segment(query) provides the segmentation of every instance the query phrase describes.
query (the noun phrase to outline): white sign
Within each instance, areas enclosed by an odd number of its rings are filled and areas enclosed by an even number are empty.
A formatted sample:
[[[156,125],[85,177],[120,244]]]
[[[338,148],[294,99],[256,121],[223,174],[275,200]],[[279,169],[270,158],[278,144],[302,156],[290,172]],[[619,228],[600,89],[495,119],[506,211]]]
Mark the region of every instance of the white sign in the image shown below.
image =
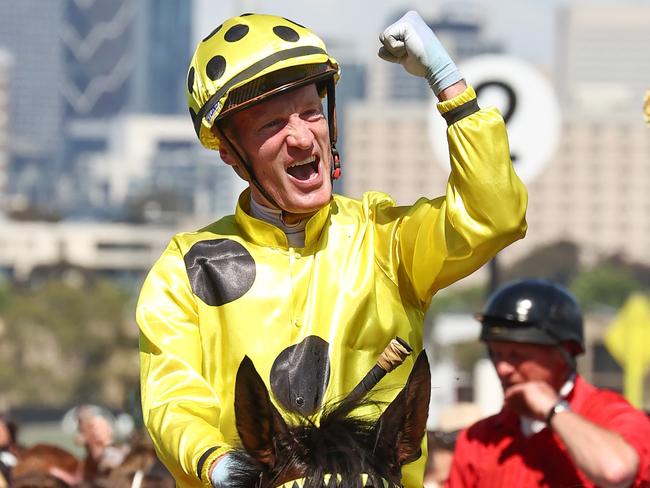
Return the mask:
[[[512,159],[518,176],[525,182],[531,182],[550,160],[559,142],[561,123],[559,105],[554,91],[544,76],[535,69],[522,61],[499,55],[486,55],[471,58],[458,67],[467,81],[476,91],[480,108],[495,106],[499,109],[506,122]],[[436,159],[448,169],[448,147],[446,139],[446,123],[436,108],[434,98],[432,109],[434,113],[430,119],[430,135]]]

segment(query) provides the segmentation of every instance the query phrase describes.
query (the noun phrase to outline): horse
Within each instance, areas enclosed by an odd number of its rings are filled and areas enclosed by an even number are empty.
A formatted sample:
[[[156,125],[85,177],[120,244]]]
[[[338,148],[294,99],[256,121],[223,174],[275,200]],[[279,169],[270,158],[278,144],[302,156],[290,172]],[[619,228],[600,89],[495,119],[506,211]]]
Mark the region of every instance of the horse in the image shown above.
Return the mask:
[[[430,368],[424,350],[418,356],[406,384],[378,418],[356,414],[361,407],[381,404],[363,396],[324,405],[317,416],[291,416],[289,423],[272,402],[266,386],[249,358],[245,357],[238,368],[235,387],[235,399],[236,425],[242,446],[231,454],[236,462],[229,487],[236,488],[314,488],[335,487],[339,488],[384,487],[401,488],[401,466],[419,458],[421,454],[420,444],[425,433],[430,395]]]
[[[72,453],[58,446],[49,444],[37,444],[20,452],[17,459],[17,463],[12,473],[13,479],[11,486],[21,487],[42,486],[75,486],[82,480],[82,464]]]

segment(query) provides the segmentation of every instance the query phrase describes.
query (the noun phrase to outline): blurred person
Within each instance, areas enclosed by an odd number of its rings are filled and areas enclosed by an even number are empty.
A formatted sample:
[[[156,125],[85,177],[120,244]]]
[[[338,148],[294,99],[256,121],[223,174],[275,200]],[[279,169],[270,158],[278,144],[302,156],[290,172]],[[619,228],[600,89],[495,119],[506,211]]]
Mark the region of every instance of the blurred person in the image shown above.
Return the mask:
[[[21,451],[18,457],[16,466],[13,472],[14,479],[11,486],[19,485],[26,486],[36,486],[29,483],[35,483],[37,479],[42,479],[44,484],[47,479],[55,486],[60,485],[70,487],[76,486],[82,479],[82,464],[72,453],[58,446],[46,444],[37,444]]]
[[[174,479],[157,457],[152,443],[148,436],[136,435],[131,439],[129,452],[121,464],[114,469],[106,476],[99,481],[99,485],[114,488],[174,488],[175,484]]]
[[[223,161],[248,183],[233,214],[198,231],[176,234],[144,282],[137,309],[140,338],[143,417],[160,457],[181,487],[228,486],[234,458],[228,453],[239,443],[234,414],[235,371],[246,355],[267,378],[275,400],[286,414],[314,415],[325,400],[345,396],[371,367],[393,337],[406,337],[417,354],[422,348],[424,315],[436,291],[472,273],[505,246],[524,235],[527,192],[512,168],[504,122],[496,109],[479,110],[474,90],[467,85],[441,43],[417,13],[410,11],[380,35],[380,58],[403,65],[409,73],[425,78],[440,102],[438,108],[447,122],[452,167],[446,195],[435,199],[420,198],[413,206],[399,206],[386,194],[370,191],[360,201],[331,193],[334,180],[340,176],[341,166],[336,146],[335,85],[339,77],[339,64],[327,53],[324,43],[311,30],[282,17],[248,14],[226,20],[198,44],[186,78],[190,113],[199,139],[206,148],[218,150]],[[424,457],[403,468],[404,487],[422,487]],[[386,387],[402,388],[413,364],[413,358],[381,382]],[[392,171],[401,171],[397,161]]]
[[[84,479],[89,480],[105,475],[121,464],[128,452],[128,446],[115,444],[113,427],[107,418],[96,411],[90,405],[79,407],[77,415],[78,441],[86,450],[86,456],[83,463]]]
[[[476,316],[482,324],[480,339],[485,342],[504,392],[504,406],[499,413],[476,423],[461,433],[457,442],[448,487],[559,486],[604,487],[650,486],[650,422],[643,412],[636,409],[617,393],[596,388],[584,380],[576,371],[576,356],[584,352],[583,314],[573,296],[561,286],[544,280],[528,279],[508,283],[489,296],[484,312]]]
[[[468,402],[459,402],[443,408],[440,414],[436,430],[427,432],[428,457],[425,471],[424,488],[436,488],[441,487],[448,477],[450,472],[457,438],[460,431],[472,424],[481,418],[480,408],[476,404]]]
[[[16,456],[18,452],[17,437],[17,425],[5,415],[0,414],[0,488],[8,486],[11,482],[11,473],[17,462]]]

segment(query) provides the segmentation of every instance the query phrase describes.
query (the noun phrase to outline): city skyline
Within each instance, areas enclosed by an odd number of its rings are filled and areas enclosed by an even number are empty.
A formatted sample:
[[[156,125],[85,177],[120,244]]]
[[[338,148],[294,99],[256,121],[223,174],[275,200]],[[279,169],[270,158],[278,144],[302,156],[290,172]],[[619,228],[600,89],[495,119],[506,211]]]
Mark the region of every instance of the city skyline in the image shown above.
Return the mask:
[[[179,110],[175,120],[131,117],[142,114],[141,105],[134,110],[133,106],[110,119],[83,121],[69,127],[88,140],[102,137],[103,146],[86,152],[78,173],[80,179],[73,190],[80,188],[90,195],[93,208],[82,204],[61,218],[110,220],[118,209],[118,218],[132,219],[134,210],[141,222],[164,224],[185,221],[188,216],[200,225],[231,211],[242,182],[220,162],[217,154],[203,149],[195,139],[185,110]],[[390,139],[346,126],[349,112],[363,122],[368,114],[377,114],[374,120],[400,121],[399,112],[409,114],[412,130],[407,131],[409,137],[418,135],[417,124],[426,124],[431,116],[421,110],[431,97],[425,83],[404,73],[400,66],[383,62],[372,52],[366,57],[364,51],[374,40],[368,33],[385,25],[388,19],[404,10],[425,3],[395,4],[381,2],[356,30],[350,24],[350,18],[359,18],[358,11],[370,8],[365,0],[355,4],[338,24],[330,20],[341,4],[327,7],[310,1],[298,11],[290,1],[282,0],[273,4],[273,11],[288,16],[295,12],[316,30],[322,29],[333,47],[346,55],[342,58],[343,72],[338,96],[340,146],[346,167],[336,192],[357,196],[357,192],[381,184],[361,179],[354,184],[354,171],[363,174],[367,164],[378,166],[408,157],[409,144],[381,145]],[[583,119],[588,123],[586,112],[575,113],[577,109],[597,109],[606,100],[620,102],[621,98],[612,98],[611,83],[621,83],[620,77],[598,84],[591,83],[591,78],[608,75],[600,59],[615,67],[615,74],[633,67],[637,87],[645,75],[643,69],[644,44],[620,57],[613,39],[610,47],[601,38],[596,58],[588,48],[594,32],[624,32],[631,18],[643,23],[643,16],[628,12],[616,18],[607,13],[599,15],[606,23],[591,15],[593,5],[612,6],[612,2],[585,3],[553,0],[542,8],[527,0],[508,14],[518,18],[517,26],[531,25],[531,19],[540,15],[537,36],[548,35],[548,22],[556,14],[555,7],[584,6],[565,10],[565,29],[576,35],[562,37],[567,57],[537,68],[552,80],[556,71],[570,77],[555,86],[566,101],[563,115],[572,114],[574,127]],[[474,54],[484,48],[512,55],[513,46],[504,40],[517,29],[499,34],[493,9],[495,1],[456,3],[450,11],[444,3],[422,11],[427,21],[444,28],[436,28],[457,61],[463,61],[453,49],[466,44]],[[404,165],[401,176],[379,186],[401,202],[413,194],[444,191],[445,171],[429,160],[435,159],[426,139],[418,136],[411,144],[420,148],[418,164]],[[243,10],[257,10],[263,2],[195,0],[196,7],[191,16],[194,26],[190,36],[195,40],[201,25],[214,26],[215,17],[221,18]],[[634,124],[634,96],[628,98],[632,111],[626,123]],[[586,86],[594,95],[585,102],[580,96]],[[579,151],[589,151],[589,137],[583,139]],[[121,5],[146,5],[135,0],[122,0]],[[628,151],[643,157],[644,145]],[[561,38],[559,34],[543,48],[551,52],[551,46]],[[589,69],[567,71],[566,66],[589,66]],[[531,219],[540,214],[531,199]],[[644,5],[642,13],[649,12],[643,2],[626,2],[625,5]],[[25,172],[22,179],[35,178],[34,172]],[[607,87],[606,96],[600,96],[598,88]],[[367,129],[372,124],[364,122],[358,126]],[[481,12],[491,12],[491,16],[476,16]],[[57,201],[46,199],[52,209]],[[469,26],[473,33],[471,37],[465,37]],[[609,10],[624,10],[617,4]],[[61,184],[53,173],[50,180]],[[464,12],[474,12],[474,16],[463,16]],[[390,135],[400,132],[387,128]],[[636,27],[637,36],[644,32]]]

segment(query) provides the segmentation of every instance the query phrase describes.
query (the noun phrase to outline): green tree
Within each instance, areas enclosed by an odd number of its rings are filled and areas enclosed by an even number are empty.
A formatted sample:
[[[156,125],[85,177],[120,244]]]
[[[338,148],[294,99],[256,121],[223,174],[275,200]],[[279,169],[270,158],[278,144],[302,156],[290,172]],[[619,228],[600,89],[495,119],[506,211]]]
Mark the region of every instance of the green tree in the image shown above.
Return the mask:
[[[632,292],[643,289],[642,285],[629,270],[608,265],[599,265],[591,269],[579,273],[570,284],[570,288],[584,309],[588,309],[600,306],[607,306],[615,308],[621,307]]]
[[[435,295],[432,301],[428,314],[431,318],[440,313],[474,313],[479,311],[483,305],[486,295],[486,286],[482,285],[474,286],[465,286],[461,283],[451,286],[442,290]]]
[[[0,371],[9,373],[0,373],[3,385],[9,385],[0,394],[9,404],[63,405],[75,402],[95,402],[114,407],[120,406],[127,388],[137,382],[137,336],[132,319],[132,300],[127,294],[110,282],[98,280],[77,285],[61,280],[50,280],[32,289],[10,289],[8,302],[4,312],[4,336],[0,342],[4,343],[0,356]]]
[[[5,310],[7,306],[8,302],[9,289],[6,282],[0,280],[0,316],[2,315]]]

